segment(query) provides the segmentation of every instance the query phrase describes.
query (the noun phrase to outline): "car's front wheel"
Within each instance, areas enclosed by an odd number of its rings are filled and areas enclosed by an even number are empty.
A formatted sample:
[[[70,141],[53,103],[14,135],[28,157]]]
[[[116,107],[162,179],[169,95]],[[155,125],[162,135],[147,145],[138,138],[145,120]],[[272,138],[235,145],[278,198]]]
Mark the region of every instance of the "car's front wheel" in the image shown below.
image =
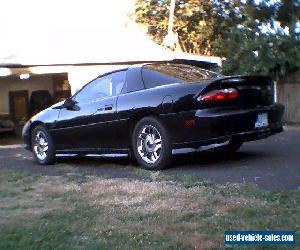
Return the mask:
[[[55,161],[55,150],[53,142],[51,137],[47,130],[42,126],[38,126],[33,129],[33,130],[31,134],[31,139],[32,151],[36,160],[41,164],[44,165],[49,165],[54,163]]]
[[[138,122],[135,127],[133,132],[132,139],[132,147],[134,155],[140,165],[146,169],[153,170],[157,170],[165,168],[170,164],[172,156],[172,146],[169,134],[162,122],[154,117],[145,117]]]

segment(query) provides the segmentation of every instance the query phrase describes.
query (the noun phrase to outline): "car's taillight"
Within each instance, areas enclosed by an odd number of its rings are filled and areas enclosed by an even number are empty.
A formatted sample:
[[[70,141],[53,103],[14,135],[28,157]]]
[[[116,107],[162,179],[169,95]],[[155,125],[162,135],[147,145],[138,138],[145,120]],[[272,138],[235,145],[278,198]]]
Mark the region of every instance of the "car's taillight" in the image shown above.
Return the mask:
[[[198,97],[197,100],[205,103],[212,102],[224,101],[231,100],[238,98],[239,95],[237,90],[233,88],[225,88],[227,89],[223,89],[210,91],[207,93]]]

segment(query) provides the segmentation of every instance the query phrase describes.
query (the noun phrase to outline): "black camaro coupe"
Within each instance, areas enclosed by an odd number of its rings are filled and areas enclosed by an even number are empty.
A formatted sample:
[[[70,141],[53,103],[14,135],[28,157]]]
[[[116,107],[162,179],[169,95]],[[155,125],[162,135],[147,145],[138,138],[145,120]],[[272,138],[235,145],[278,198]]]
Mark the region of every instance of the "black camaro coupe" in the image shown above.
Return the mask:
[[[282,131],[282,118],[284,111],[284,106],[273,102],[273,83],[270,77],[262,76],[235,76],[225,77],[213,72],[189,65],[166,62],[134,65],[124,69],[101,75],[87,84],[72,97],[54,105],[31,118],[23,128],[23,135],[27,149],[32,150],[37,161],[41,164],[54,164],[56,154],[63,153],[83,154],[98,153],[128,153],[137,160],[140,165],[147,169],[161,169],[168,166],[172,157],[172,149],[185,148],[197,148],[201,146],[215,144],[222,145],[214,149],[218,152],[232,152],[237,150],[244,142],[261,139]]]

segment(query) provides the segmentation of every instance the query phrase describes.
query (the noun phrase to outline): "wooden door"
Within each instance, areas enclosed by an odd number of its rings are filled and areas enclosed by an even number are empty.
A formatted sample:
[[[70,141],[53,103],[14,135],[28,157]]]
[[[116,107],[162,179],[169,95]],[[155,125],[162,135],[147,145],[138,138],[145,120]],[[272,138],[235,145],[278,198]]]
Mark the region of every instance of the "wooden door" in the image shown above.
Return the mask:
[[[9,93],[10,113],[11,114],[14,121],[26,121],[28,118],[29,113],[28,92],[27,90],[22,90],[24,91],[10,91]]]

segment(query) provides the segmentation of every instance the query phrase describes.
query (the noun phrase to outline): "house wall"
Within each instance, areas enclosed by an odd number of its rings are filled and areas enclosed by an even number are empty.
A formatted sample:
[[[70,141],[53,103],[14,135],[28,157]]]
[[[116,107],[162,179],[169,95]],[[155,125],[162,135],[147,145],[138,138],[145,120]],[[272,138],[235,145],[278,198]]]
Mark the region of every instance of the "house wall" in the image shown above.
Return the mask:
[[[9,91],[28,90],[29,98],[29,100],[32,92],[32,91],[39,90],[48,90],[52,96],[53,94],[53,81],[51,76],[44,75],[42,76],[31,76],[29,79],[25,80],[20,80],[19,78],[15,77],[10,77],[0,78],[0,114],[8,114],[9,112]]]
[[[288,123],[295,123],[300,124],[300,70],[289,75],[285,78],[277,82],[277,101],[285,105],[285,108],[284,121]]]

